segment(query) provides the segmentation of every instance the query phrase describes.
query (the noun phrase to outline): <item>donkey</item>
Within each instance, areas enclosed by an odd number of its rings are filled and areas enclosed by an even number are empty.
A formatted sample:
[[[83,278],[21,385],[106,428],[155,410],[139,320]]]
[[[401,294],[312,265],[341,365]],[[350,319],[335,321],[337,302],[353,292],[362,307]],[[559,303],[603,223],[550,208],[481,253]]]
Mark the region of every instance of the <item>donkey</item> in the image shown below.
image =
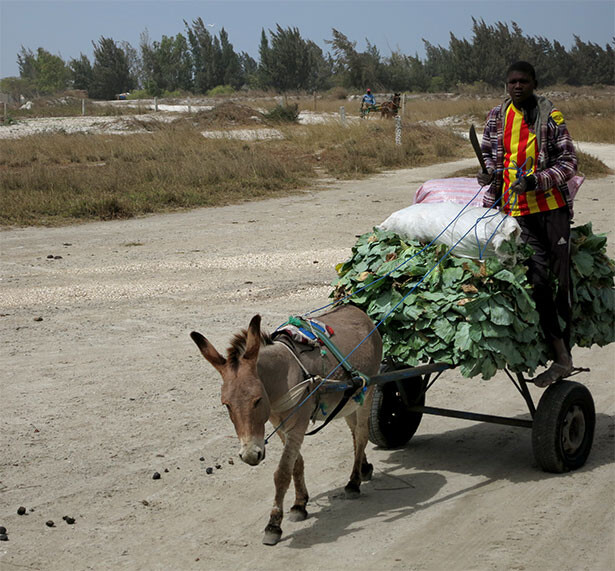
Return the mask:
[[[323,413],[330,413],[342,397],[340,392],[313,391],[314,383],[305,378],[317,374],[324,378],[332,371],[330,379],[347,380],[349,375],[328,350],[299,343],[286,336],[275,337],[260,332],[261,317],[257,315],[251,319],[248,329],[236,335],[227,351],[227,356],[223,357],[206,338],[196,331],[189,334],[205,358],[222,376],[221,401],[227,408],[240,443],[239,457],[249,465],[258,465],[265,457],[265,425],[268,419],[275,427],[280,426],[278,433],[283,443],[283,451],[274,475],[275,493],[273,508],[264,534],[263,544],[276,545],[282,537],[283,502],[292,478],[295,490],[295,501],[289,516],[290,521],[302,521],[308,517],[306,506],[309,498],[304,479],[304,463],[300,450],[310,418],[322,418]],[[363,311],[352,305],[343,305],[317,318],[334,332],[332,340],[343,355],[350,355],[348,361],[355,369],[368,376],[374,375],[378,372],[382,357],[382,341],[371,320]],[[365,450],[368,439],[368,421],[371,407],[372,387],[368,387],[363,395],[363,403],[357,398],[350,399],[338,415],[345,417],[352,434],[354,446],[354,461],[350,478],[345,488],[346,498],[359,498],[361,481],[371,480],[373,466],[366,461]],[[305,401],[298,409],[299,401]]]
[[[395,93],[391,100],[382,103],[380,108],[381,110],[381,118],[391,118],[397,115],[400,105],[401,101],[401,97],[399,93]]]

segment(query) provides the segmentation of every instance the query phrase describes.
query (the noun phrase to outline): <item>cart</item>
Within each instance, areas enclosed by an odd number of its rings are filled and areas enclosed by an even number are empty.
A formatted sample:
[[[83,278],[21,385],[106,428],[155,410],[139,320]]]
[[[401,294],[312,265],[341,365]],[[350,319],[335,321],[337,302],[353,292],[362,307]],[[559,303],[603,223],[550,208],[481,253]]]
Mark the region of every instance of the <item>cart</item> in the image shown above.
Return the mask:
[[[590,391],[580,383],[568,380],[559,381],[547,387],[535,407],[525,376],[504,370],[527,404],[532,419],[512,418],[425,406],[426,393],[443,372],[454,367],[441,363],[432,363],[409,368],[401,368],[394,361],[386,359],[379,374],[369,379],[369,385],[375,385],[369,424],[369,438],[372,443],[387,449],[403,447],[411,439],[419,427],[423,414],[429,414],[527,428],[531,428],[533,454],[540,468],[548,472],[560,473],[580,468],[586,462],[592,447],[595,424],[595,407]],[[590,369],[575,369],[572,373],[587,372]]]
[[[363,104],[360,109],[360,117],[363,119],[367,119],[370,113],[377,112],[381,112],[381,106],[379,105],[367,105],[363,106]]]

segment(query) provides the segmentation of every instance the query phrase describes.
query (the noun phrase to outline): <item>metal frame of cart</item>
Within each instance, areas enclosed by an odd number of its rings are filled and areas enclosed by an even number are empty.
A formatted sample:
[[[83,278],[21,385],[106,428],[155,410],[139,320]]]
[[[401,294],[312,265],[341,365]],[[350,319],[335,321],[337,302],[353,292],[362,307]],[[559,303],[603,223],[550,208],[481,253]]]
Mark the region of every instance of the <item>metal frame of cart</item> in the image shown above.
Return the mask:
[[[527,428],[532,429],[532,447],[536,462],[545,471],[559,473],[580,468],[585,464],[592,447],[595,424],[595,407],[590,391],[582,384],[568,380],[562,380],[547,387],[536,406],[529,391],[526,380],[522,374],[516,374],[516,378],[508,370],[504,370],[527,404],[531,419],[512,418],[425,406],[425,394],[443,372],[454,367],[447,364],[435,363],[409,368],[400,368],[388,359],[379,374],[369,379],[369,385],[375,385],[369,427],[369,437],[371,442],[384,448],[397,448],[405,445],[414,435],[424,414],[434,415]],[[588,369],[575,369],[573,374],[590,371]]]

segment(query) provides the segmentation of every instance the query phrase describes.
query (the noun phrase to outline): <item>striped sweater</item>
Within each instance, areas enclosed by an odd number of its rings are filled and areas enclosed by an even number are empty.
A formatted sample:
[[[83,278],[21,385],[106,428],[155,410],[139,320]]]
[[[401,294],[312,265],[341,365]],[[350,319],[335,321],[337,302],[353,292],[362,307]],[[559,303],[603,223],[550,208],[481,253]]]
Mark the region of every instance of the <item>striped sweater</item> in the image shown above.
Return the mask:
[[[566,182],[576,174],[577,160],[574,145],[562,116],[545,97],[538,97],[536,119],[534,125],[526,126],[535,138],[535,149],[539,152],[532,169],[536,177],[536,191],[527,197],[532,201],[533,207],[520,208],[522,201],[510,213],[516,215],[523,215],[562,206],[563,202],[555,204],[552,201],[548,207],[535,206],[545,204],[558,195],[571,206],[571,199]],[[506,203],[508,187],[515,179],[514,171],[501,171],[510,160],[512,149],[505,150],[505,131],[506,117],[511,105],[510,99],[506,99],[503,103],[490,111],[484,131],[481,147],[486,166],[495,169],[496,173],[492,183],[485,193],[483,206],[490,208],[503,193],[505,197],[502,202]]]

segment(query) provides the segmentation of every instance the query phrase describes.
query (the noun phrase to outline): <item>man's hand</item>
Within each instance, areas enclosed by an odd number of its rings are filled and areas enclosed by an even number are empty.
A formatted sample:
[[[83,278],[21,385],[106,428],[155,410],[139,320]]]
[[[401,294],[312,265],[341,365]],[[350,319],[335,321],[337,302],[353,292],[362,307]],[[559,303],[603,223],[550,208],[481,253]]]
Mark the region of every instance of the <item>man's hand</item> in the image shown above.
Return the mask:
[[[494,177],[494,168],[488,168],[486,172],[480,171],[477,175],[477,179],[478,183],[482,186],[486,186],[490,184]]]
[[[523,194],[528,191],[536,189],[536,177],[533,175],[529,175],[516,179],[510,187],[510,191],[519,194]]]

